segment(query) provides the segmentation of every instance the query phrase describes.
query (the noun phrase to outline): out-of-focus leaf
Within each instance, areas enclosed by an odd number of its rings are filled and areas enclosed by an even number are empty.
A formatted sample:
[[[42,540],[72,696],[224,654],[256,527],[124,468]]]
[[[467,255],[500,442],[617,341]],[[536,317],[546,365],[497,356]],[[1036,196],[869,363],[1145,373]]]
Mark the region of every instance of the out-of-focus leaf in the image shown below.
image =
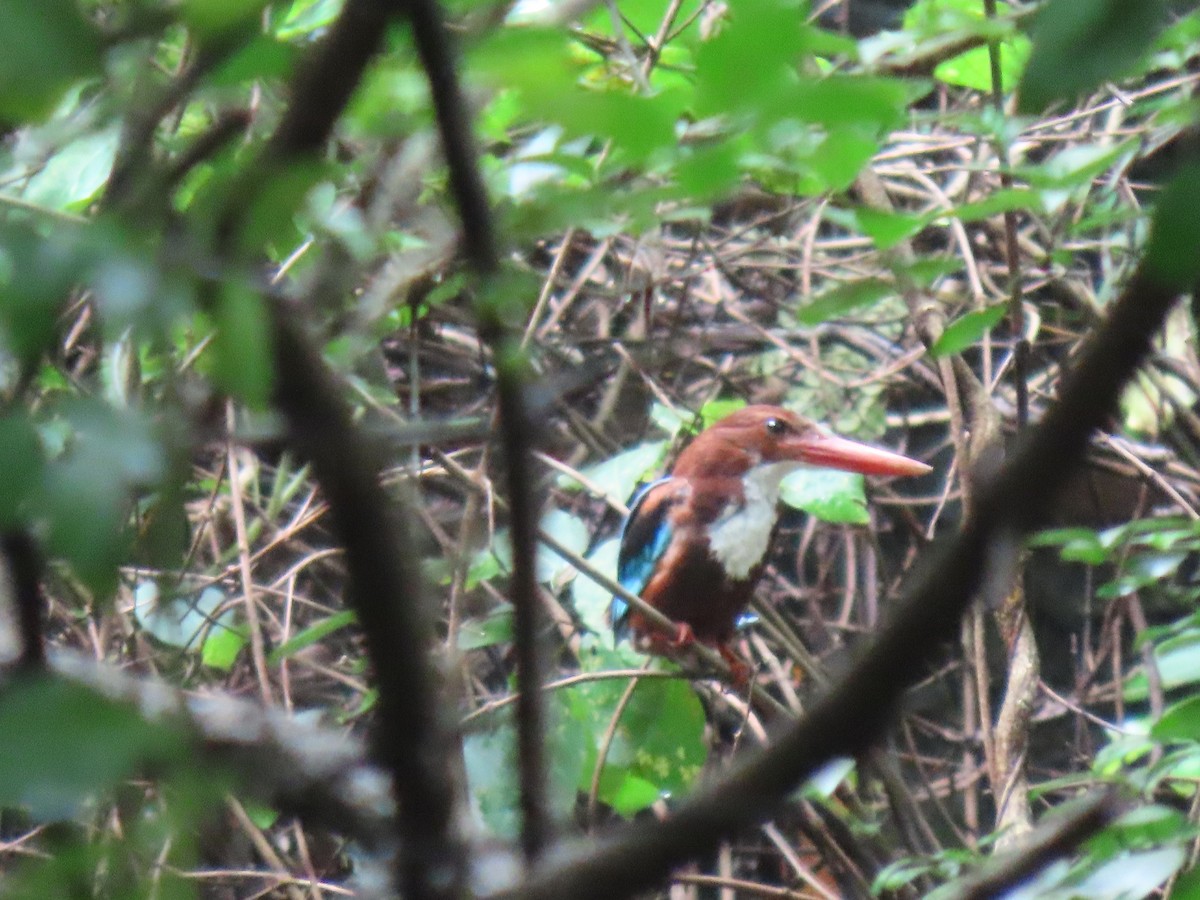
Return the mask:
[[[1189,629],[1178,636],[1161,642],[1155,648],[1155,658],[1164,689],[1171,689],[1200,682],[1200,629]],[[1125,685],[1124,694],[1128,701],[1145,700],[1149,692],[1147,680],[1143,671],[1131,674]]]
[[[69,817],[96,791],[103,790],[132,775],[143,764],[154,768],[179,757],[185,745],[184,736],[167,722],[147,723],[136,709],[75,684],[46,676],[12,680],[0,694],[0,731],[5,735],[0,744],[0,807],[27,807],[36,818],[44,821]]]
[[[107,181],[114,161],[121,129],[114,126],[81,137],[58,149],[28,181],[22,193],[23,199],[38,206],[56,210],[80,211],[94,200]]]
[[[960,205],[947,212],[936,212],[927,216],[927,220],[935,222],[951,216],[965,222],[977,221],[990,218],[1004,212],[1016,210],[1029,210],[1038,211],[1042,209],[1041,198],[1037,191],[1023,188],[1012,188],[997,191],[980,200]]]
[[[1034,535],[1029,542],[1031,547],[1057,546],[1061,557],[1064,561],[1084,563],[1090,565],[1100,565],[1108,559],[1109,553],[1095,530],[1080,527],[1047,530]]]
[[[261,34],[249,41],[237,52],[214,70],[208,81],[213,87],[235,87],[258,80],[285,78],[292,72],[299,54],[294,46]]]
[[[0,418],[0,527],[10,528],[22,523],[31,512],[29,502],[42,478],[44,462],[41,445],[35,428],[25,417],[12,415]]]
[[[1172,705],[1165,710],[1159,720],[1152,728],[1151,735],[1156,739],[1162,741],[1200,741],[1200,697],[1193,696]]]
[[[223,388],[255,409],[264,409],[268,404],[275,376],[272,332],[264,297],[231,281],[221,295],[215,310],[217,331],[212,344],[214,376]]]
[[[885,212],[868,207],[861,207],[855,211],[855,218],[861,231],[870,237],[880,249],[888,249],[915,234],[925,226],[924,217],[892,212]]]
[[[0,0],[0,101],[0,120],[18,121],[40,119],[50,112],[69,85],[74,81],[101,73],[101,56],[98,35],[85,20],[76,3],[71,0]]]
[[[805,796],[823,800],[829,799],[837,789],[855,769],[855,760],[848,757],[840,757],[830,761],[815,772],[805,783],[802,789]]]
[[[812,42],[812,31],[793,7],[771,0],[742,0],[730,9],[731,15],[717,35],[701,44],[696,53],[697,78],[695,111],[701,117],[727,112],[734,112],[774,103],[789,85],[788,70],[796,66]]]
[[[1086,878],[1072,886],[1071,896],[1086,897],[1090,900],[1122,900],[1149,896],[1183,866],[1187,858],[1187,848],[1181,844],[1147,850],[1122,852],[1095,870]]]
[[[68,560],[79,577],[98,595],[107,596],[116,586],[117,566],[126,556],[132,543],[128,520],[134,492],[159,486],[168,474],[167,457],[153,424],[133,411],[119,411],[91,401],[76,401],[64,407],[64,417],[69,437],[64,453],[45,467],[41,487],[41,510],[48,518],[47,546],[51,553]]]
[[[746,406],[746,401],[740,398],[730,398],[707,401],[701,408],[700,413],[700,430],[704,430],[742,408]]]
[[[1000,303],[964,315],[948,325],[941,335],[929,350],[930,355],[936,358],[959,353],[976,343],[980,338],[1003,318],[1007,308],[1006,304]]]
[[[879,149],[880,142],[873,129],[848,125],[827,130],[819,144],[808,153],[805,161],[815,174],[821,179],[828,190],[839,191],[849,188],[864,166]]]
[[[905,12],[903,21],[906,30],[916,32],[919,36],[944,34],[948,32],[977,33],[983,36],[995,35],[996,24],[985,20],[982,5],[971,0],[919,0]],[[934,77],[943,82],[989,93],[993,88],[989,55],[986,47],[979,47],[939,63],[934,72]],[[1001,89],[1006,93],[1011,91],[1022,71],[1030,53],[1030,41],[1023,34],[1008,34],[1000,41],[1001,65]],[[1002,17],[1012,11],[1008,3],[997,3],[997,11]]]
[[[218,36],[236,28],[254,25],[261,15],[261,10],[267,5],[267,0],[183,0],[180,6],[180,12],[183,20],[201,36]]]
[[[33,363],[53,344],[58,311],[67,300],[73,282],[82,272],[86,262],[86,250],[71,232],[57,234],[51,239],[45,239],[32,228],[19,225],[7,226],[0,222],[0,302],[0,337],[5,356],[12,355],[22,362]]]
[[[828,469],[805,468],[791,474],[782,482],[780,498],[787,505],[806,512],[828,522],[860,525],[870,522],[866,502],[864,479],[860,474]]]
[[[1200,207],[1200,165],[1192,164],[1180,171],[1162,191],[1155,210],[1150,238],[1144,258],[1146,270],[1163,283],[1180,290],[1190,290],[1200,276],[1200,217],[1196,214]]]
[[[1069,99],[1128,72],[1149,49],[1167,19],[1165,3],[1160,0],[1142,0],[1133,4],[1122,0],[1052,0],[1040,9],[1033,28],[1033,49],[1018,91],[1020,111],[1037,114],[1056,101]]]
[[[339,13],[343,5],[343,0],[294,0],[274,26],[276,37],[282,40],[294,40],[307,37],[329,25]]]
[[[1180,552],[1144,552],[1134,555],[1116,578],[1100,587],[1096,592],[1097,598],[1108,600],[1129,595],[1140,589],[1159,582],[1175,573],[1187,558],[1188,553]]]
[[[457,646],[460,651],[467,651],[492,646],[512,640],[513,613],[512,608],[506,606],[498,609],[484,618],[474,618],[463,621],[458,629]]]

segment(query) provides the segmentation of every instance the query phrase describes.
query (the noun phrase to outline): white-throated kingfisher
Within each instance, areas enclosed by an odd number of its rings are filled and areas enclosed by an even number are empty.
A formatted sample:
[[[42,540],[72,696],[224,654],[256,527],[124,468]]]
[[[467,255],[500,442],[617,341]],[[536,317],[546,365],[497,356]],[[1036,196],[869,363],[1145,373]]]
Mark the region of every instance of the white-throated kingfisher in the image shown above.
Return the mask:
[[[746,609],[765,562],[778,517],[779,486],[786,475],[802,467],[830,468],[872,475],[911,476],[931,471],[925,463],[834,435],[817,424],[778,406],[750,405],[718,421],[698,435],[679,456],[669,476],[650,483],[634,496],[622,533],[618,561],[618,582],[676,623],[675,635],[661,632],[621,598],[614,597],[610,611],[616,640],[631,636],[641,639],[652,653],[665,653],[696,640],[716,648],[731,666],[736,680],[744,683],[749,674],[746,664],[729,648],[739,615]]]

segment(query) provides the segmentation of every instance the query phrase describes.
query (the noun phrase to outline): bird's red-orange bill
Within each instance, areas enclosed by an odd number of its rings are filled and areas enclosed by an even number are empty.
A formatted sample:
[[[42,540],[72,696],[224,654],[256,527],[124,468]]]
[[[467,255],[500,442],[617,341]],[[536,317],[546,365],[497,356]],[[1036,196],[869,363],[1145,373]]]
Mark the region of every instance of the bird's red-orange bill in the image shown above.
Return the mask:
[[[788,449],[795,454],[794,458],[809,465],[836,469],[870,475],[889,476],[912,476],[925,474],[931,471],[932,467],[924,463],[891,451],[881,449],[827,433],[814,434],[810,432],[790,441]]]

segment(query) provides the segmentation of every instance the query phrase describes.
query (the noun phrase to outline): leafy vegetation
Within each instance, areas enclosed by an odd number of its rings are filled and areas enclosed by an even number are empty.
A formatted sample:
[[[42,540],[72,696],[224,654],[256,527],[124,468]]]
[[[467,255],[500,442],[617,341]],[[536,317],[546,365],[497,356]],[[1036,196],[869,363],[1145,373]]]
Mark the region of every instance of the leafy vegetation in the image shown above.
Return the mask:
[[[543,813],[553,840],[619,831],[630,820],[688,821],[680,810],[816,703],[891,613],[916,558],[969,519],[1002,455],[1053,406],[1082,346],[1130,290],[1192,290],[1200,273],[1200,175],[1194,145],[1200,14],[1184,3],[1053,0],[1042,4],[931,0],[896,5],[887,27],[858,34],[860,5],[761,0],[487,4],[447,0],[447,26],[363,0],[0,0],[0,545],[7,569],[0,611],[0,884],[6,897],[323,895],[389,884],[415,898],[464,894],[496,896],[518,882],[510,852]],[[1200,372],[1194,308],[1175,310],[1074,481],[1027,484],[1030,500],[1061,492],[1058,520],[1020,547],[1015,528],[994,542],[980,599],[955,646],[911,646],[923,673],[879,751],[869,724],[800,790],[746,791],[721,844],[675,840],[673,889],[787,896],[973,896],[982,879],[1011,898],[1199,896],[1200,622],[1197,584]],[[902,485],[805,470],[784,484],[784,521],[740,651],[756,667],[756,697],[731,688],[701,658],[653,659],[615,641],[607,614],[624,505],[697,431],[746,402],[780,402],[855,438],[902,448],[936,466],[932,476]],[[453,819],[408,801],[438,802],[442,776],[462,793],[470,865],[454,857]],[[627,896],[667,873],[631,868],[592,880],[589,896]],[[525,632],[534,622],[542,684],[529,689]],[[473,208],[465,167],[480,174],[485,201]],[[541,695],[541,757],[527,742]],[[452,124],[467,117],[477,148]],[[437,60],[451,36],[453,69]]]

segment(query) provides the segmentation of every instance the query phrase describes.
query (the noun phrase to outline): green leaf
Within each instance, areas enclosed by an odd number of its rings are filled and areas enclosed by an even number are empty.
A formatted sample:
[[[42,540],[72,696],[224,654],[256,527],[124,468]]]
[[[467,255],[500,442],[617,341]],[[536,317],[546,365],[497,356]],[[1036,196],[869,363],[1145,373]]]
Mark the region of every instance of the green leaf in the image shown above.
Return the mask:
[[[474,558],[468,570],[467,588],[512,570],[512,552],[509,529],[505,528],[495,533],[492,546],[481,550]],[[590,540],[590,528],[578,517],[563,510],[553,509],[546,513],[539,522],[540,529],[553,537],[568,550],[579,555],[583,554]],[[575,571],[568,561],[546,545],[539,543],[537,548],[536,575],[539,582],[548,584],[572,577]]]
[[[1057,100],[1067,100],[1126,74],[1151,47],[1167,18],[1164,0],[1140,0],[1132,3],[1127,0],[1050,0],[1039,12],[1034,24],[1032,53],[1018,92],[1021,113],[1040,113]]]
[[[1068,895],[1074,897],[1102,897],[1123,898],[1146,897],[1150,895],[1180,869],[1187,860],[1187,847],[1176,845],[1136,852],[1132,851],[1120,853],[1096,869],[1086,878],[1073,885]]]
[[[948,325],[941,335],[929,350],[930,355],[936,358],[959,353],[971,346],[1004,317],[1007,307],[1003,302],[966,314]]]
[[[506,606],[497,609],[486,617],[468,619],[462,622],[459,628],[456,645],[460,651],[474,650],[512,641],[513,611],[511,607]]]
[[[725,112],[736,112],[766,105],[780,96],[784,87],[790,82],[789,71],[801,61],[801,57],[812,43],[811,30],[794,7],[771,0],[734,0],[729,6],[729,20],[722,23],[721,31],[698,47],[696,55],[696,114],[702,118]]]
[[[704,430],[747,405],[745,400],[740,398],[727,398],[708,401],[701,407],[700,414],[701,421],[700,430]]]
[[[1200,165],[1192,164],[1180,171],[1162,191],[1155,210],[1151,233],[1144,260],[1147,270],[1165,285],[1180,290],[1190,290],[1200,276],[1200,217],[1195,213],[1200,207]]]
[[[203,650],[209,637],[218,632],[237,634],[235,609],[228,606],[226,594],[217,587],[208,587],[196,597],[176,596],[164,599],[161,595],[158,585],[151,581],[144,581],[135,588],[134,616],[139,625],[160,642],[169,646],[198,653]],[[231,639],[224,638],[210,652],[219,663],[232,648]],[[243,638],[234,651],[235,655],[244,642]]]
[[[554,509],[543,516],[539,524],[541,530],[551,536],[568,550],[578,555],[583,555],[590,541],[591,531],[587,524],[577,516],[562,510]],[[569,562],[547,546],[539,543],[536,564],[538,580],[543,583],[555,582],[575,571]]]
[[[1109,559],[1110,551],[1101,540],[1100,535],[1093,529],[1078,527],[1046,530],[1035,535],[1028,542],[1030,547],[1058,546],[1061,558],[1065,561],[1083,563],[1089,565],[1100,565]]]
[[[612,596],[608,590],[583,573],[573,581],[571,586],[574,609],[586,627],[599,636],[599,640],[606,646],[614,644],[609,612]],[[620,544],[619,538],[612,538],[598,545],[587,557],[588,562],[615,580]]]
[[[859,207],[854,213],[857,224],[860,230],[871,238],[879,249],[885,250],[912,236],[925,227],[925,219],[920,216],[882,211],[867,207]]]
[[[990,56],[987,47],[978,47],[938,64],[934,70],[934,77],[942,82],[984,92],[992,91],[992,77]],[[1000,43],[999,48],[1000,56],[1001,90],[1006,93],[1011,92],[1021,75],[1031,53],[1032,43],[1021,34]]]
[[[101,57],[98,36],[81,14],[77,4],[71,0],[0,0],[0,22],[4,23],[0,33],[0,120],[18,121],[40,119],[49,113],[70,84],[76,80],[101,74]]]
[[[1189,629],[1177,636],[1163,641],[1154,648],[1155,659],[1164,688],[1169,690],[1185,685],[1200,683],[1200,629]],[[1143,671],[1130,674],[1125,686],[1124,695],[1127,701],[1145,700],[1149,693],[1147,680]]]
[[[464,760],[472,808],[487,831],[498,839],[513,840],[519,834],[520,822],[515,729],[511,723],[512,713],[509,708],[493,718],[489,729],[468,734],[463,742]],[[576,789],[584,759],[586,734],[566,712],[564,704],[557,697],[547,710],[549,721],[546,745],[549,767],[547,783],[549,807],[555,818],[566,822],[575,807]]]
[[[68,560],[79,577],[98,595],[107,596],[117,585],[117,565],[127,557],[132,539],[128,521],[134,491],[159,486],[168,474],[167,457],[151,423],[132,411],[118,411],[90,401],[78,401],[65,406],[65,426],[69,432],[64,453],[45,467],[38,499],[48,520],[47,546],[51,553]]]
[[[1037,212],[1043,209],[1039,192],[1023,188],[1011,188],[999,190],[978,201],[962,204],[949,211],[938,211],[927,216],[927,221],[936,222],[955,217],[964,223],[991,218],[1005,212],[1031,210]]]
[[[869,522],[863,475],[831,469],[799,469],[785,478],[781,486],[780,500],[787,505],[804,511],[824,521],[835,523],[861,525]]]
[[[198,32],[201,37],[222,35],[230,30],[254,25],[261,14],[262,9],[266,6],[267,0],[183,0],[180,6],[179,12],[186,23]]]
[[[25,521],[32,511],[30,503],[43,476],[44,462],[42,449],[37,432],[28,419],[15,415],[0,417],[0,528],[11,528]]]
[[[93,794],[135,774],[139,767],[158,768],[165,762],[179,758],[184,746],[184,736],[167,723],[147,723],[133,706],[113,700],[81,686],[46,676],[11,680],[0,694],[0,774],[0,807],[25,807],[41,822],[69,817]]]
[[[621,502],[628,500],[638,484],[644,481],[661,463],[668,446],[667,441],[652,441],[637,445],[616,455],[605,461],[582,469],[580,473],[609,497]],[[556,480],[557,485],[564,490],[577,491],[582,489],[583,485],[566,473],[561,473]]]
[[[73,283],[83,270],[86,255],[83,248],[70,232],[46,240],[32,228],[20,225],[6,226],[0,222],[0,327],[5,355],[12,354],[21,362],[32,364],[54,343],[57,317],[60,308],[66,301]]]
[[[353,610],[348,609],[333,614],[310,625],[276,648],[267,657],[268,664],[277,665],[283,660],[316,643],[333,633],[358,621]]]
[[[705,713],[692,687],[684,680],[653,678],[639,681],[615,729],[600,782],[599,798],[623,815],[632,816],[659,798],[680,795],[691,789],[706,760]],[[628,684],[628,679],[605,679],[580,684],[561,692],[570,715],[584,727],[590,738],[578,785],[583,793],[590,790],[600,746]],[[614,650],[594,644],[581,660],[584,671],[598,671],[630,665],[625,649]]]
[[[227,672],[232,669],[241,651],[248,643],[249,629],[246,624],[229,625],[219,620],[209,630],[203,642],[201,653],[201,661],[204,665]]]
[[[231,280],[221,294],[214,312],[217,329],[212,345],[214,378],[223,389],[255,409],[265,409],[268,405],[274,382],[274,339],[265,299],[258,293]]]
[[[48,209],[70,211],[81,211],[95,199],[108,180],[119,144],[120,128],[113,126],[78,138],[58,149],[35,174],[28,179],[22,192],[22,199]]]
[[[1193,696],[1172,705],[1165,710],[1159,720],[1151,729],[1151,736],[1160,741],[1200,741],[1200,697]]]
[[[848,125],[829,130],[817,146],[807,156],[806,161],[828,190],[841,191],[849,188],[864,166],[879,149],[879,141],[870,130]]]
[[[877,302],[896,293],[896,288],[891,282],[873,278],[866,278],[857,281],[846,283],[820,294],[799,309],[796,314],[797,321],[803,325],[813,326],[846,314],[861,307]]]
[[[294,40],[307,37],[314,32],[327,26],[336,18],[343,5],[343,0],[293,0],[287,11],[274,27],[276,37],[281,40]]]

